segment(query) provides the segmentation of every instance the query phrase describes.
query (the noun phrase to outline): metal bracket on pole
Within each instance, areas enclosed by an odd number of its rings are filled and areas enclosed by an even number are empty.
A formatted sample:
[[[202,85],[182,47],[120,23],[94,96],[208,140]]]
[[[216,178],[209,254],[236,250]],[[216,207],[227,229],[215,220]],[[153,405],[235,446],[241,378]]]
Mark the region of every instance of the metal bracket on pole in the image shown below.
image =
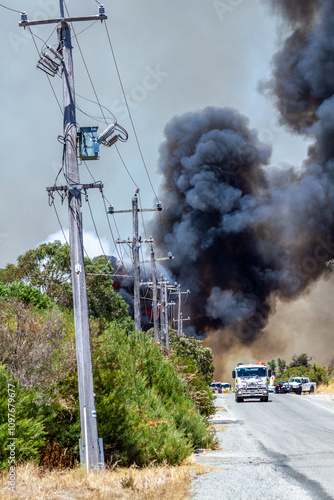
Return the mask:
[[[84,187],[80,184],[76,184],[78,185],[69,185],[67,188],[68,192],[73,196],[76,198],[79,198],[80,195],[83,188]]]

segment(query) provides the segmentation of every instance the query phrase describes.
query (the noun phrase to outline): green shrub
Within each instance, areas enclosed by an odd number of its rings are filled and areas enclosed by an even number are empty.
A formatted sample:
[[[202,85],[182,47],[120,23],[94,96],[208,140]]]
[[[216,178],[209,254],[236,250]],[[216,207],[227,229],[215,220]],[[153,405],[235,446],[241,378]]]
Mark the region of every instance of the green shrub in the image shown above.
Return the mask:
[[[36,404],[37,392],[31,389],[25,389],[5,371],[4,365],[0,365],[0,419],[1,423],[0,432],[0,470],[12,465],[8,462],[9,456],[9,451],[8,444],[13,442],[8,438],[15,437],[15,455],[16,463],[28,460],[39,461],[39,451],[46,441],[46,418],[41,407]],[[15,420],[14,436],[9,434],[8,421],[8,414],[12,415],[11,411],[13,406],[8,407],[8,404],[14,405],[15,411],[13,413]],[[14,385],[15,401],[9,402],[8,386],[12,390]],[[14,393],[10,392],[11,396]]]
[[[140,466],[155,463],[178,464],[196,448],[213,446],[214,439],[207,429],[206,420],[199,413],[187,393],[185,382],[177,373],[171,361],[165,359],[153,340],[146,335],[138,332],[128,334],[113,327],[105,334],[99,347],[94,353],[95,363],[95,390],[99,432],[110,452],[110,459],[119,461],[125,465],[135,463]]]
[[[315,382],[319,385],[319,384],[323,384],[328,385],[330,379],[327,368],[324,366],[314,364],[310,370],[309,375],[310,381]]]
[[[170,334],[170,344],[171,350],[176,357],[191,359],[197,370],[202,374],[203,378],[207,385],[211,384],[215,367],[214,368],[212,350],[207,347],[203,347],[203,342],[192,337],[178,336],[173,330]]]
[[[15,297],[20,300],[26,304],[32,303],[36,308],[40,309],[44,309],[49,308],[53,305],[52,300],[48,296],[44,295],[36,288],[29,284],[22,282],[17,282],[15,281],[10,283],[6,286],[4,283],[0,282],[0,297],[5,298],[11,297]]]

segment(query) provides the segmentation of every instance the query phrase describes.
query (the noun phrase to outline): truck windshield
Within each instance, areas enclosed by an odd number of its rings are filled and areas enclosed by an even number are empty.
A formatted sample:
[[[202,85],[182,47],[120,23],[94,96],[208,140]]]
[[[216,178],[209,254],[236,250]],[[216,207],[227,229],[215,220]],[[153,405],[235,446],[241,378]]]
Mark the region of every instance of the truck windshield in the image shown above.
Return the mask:
[[[240,377],[265,377],[266,375],[266,367],[243,367],[237,369],[237,376]]]

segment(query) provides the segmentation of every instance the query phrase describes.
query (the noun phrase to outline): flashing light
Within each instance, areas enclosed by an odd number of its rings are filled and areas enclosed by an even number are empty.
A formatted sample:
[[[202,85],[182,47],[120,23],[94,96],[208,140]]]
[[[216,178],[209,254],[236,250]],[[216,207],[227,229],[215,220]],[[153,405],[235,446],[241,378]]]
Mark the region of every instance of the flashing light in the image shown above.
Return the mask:
[[[237,366],[244,365],[244,363],[238,363]]]
[[[264,365],[265,365],[265,362],[260,362],[257,364]]]

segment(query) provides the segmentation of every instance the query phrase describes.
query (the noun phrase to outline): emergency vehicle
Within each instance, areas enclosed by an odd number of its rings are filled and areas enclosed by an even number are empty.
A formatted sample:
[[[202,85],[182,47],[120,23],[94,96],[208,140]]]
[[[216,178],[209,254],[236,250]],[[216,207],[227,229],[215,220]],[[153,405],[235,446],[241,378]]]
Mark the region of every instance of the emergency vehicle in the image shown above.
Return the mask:
[[[261,401],[268,402],[269,394],[269,385],[271,374],[271,370],[267,368],[264,362],[260,362],[256,364],[249,364],[239,363],[232,372],[232,376],[235,380],[235,399],[238,403],[243,401],[246,399],[260,399]]]

